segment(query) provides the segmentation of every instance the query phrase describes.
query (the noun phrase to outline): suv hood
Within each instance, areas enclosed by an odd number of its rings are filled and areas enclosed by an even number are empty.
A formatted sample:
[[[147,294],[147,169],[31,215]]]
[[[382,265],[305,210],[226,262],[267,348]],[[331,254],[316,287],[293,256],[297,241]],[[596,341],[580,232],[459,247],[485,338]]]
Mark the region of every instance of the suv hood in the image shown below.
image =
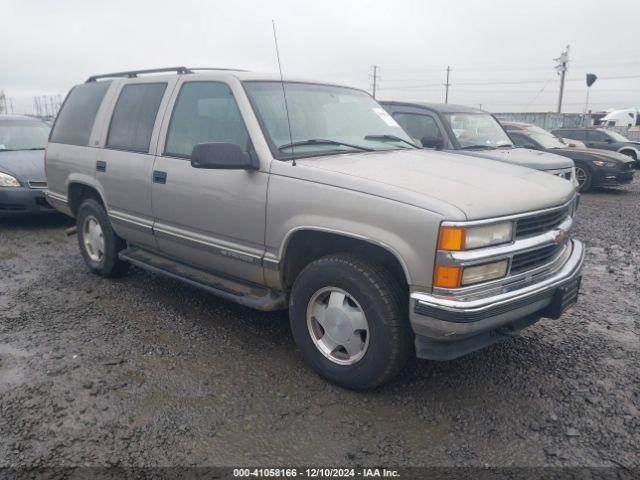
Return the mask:
[[[575,191],[571,183],[556,176],[530,169],[455,153],[450,153],[427,150],[396,150],[380,152],[359,153],[299,159],[296,166],[286,170],[286,174],[303,179],[352,189],[406,203],[437,212],[451,220],[488,218],[542,209],[563,204],[573,198]],[[450,218],[454,214],[457,218]]]
[[[20,182],[35,181],[46,181],[44,166],[44,150],[20,150],[16,151],[0,151],[0,171],[5,172],[16,177]]]
[[[492,150],[464,150],[466,151],[457,150],[456,153],[462,153],[466,155],[500,161],[509,163],[538,170],[554,170],[570,168],[574,166],[571,160],[561,156],[541,151],[522,148],[503,148]]]

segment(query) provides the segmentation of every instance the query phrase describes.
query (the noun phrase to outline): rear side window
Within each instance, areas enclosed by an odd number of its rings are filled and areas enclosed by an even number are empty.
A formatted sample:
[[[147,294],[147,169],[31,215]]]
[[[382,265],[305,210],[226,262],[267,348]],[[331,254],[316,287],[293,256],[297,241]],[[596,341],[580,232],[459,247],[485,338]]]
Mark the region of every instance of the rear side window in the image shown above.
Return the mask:
[[[571,130],[567,131],[559,131],[561,137],[563,135],[561,134],[566,134],[567,138],[570,138],[578,140],[586,140],[586,132],[583,130]]]
[[[440,129],[433,117],[421,114],[397,113],[393,116],[401,126],[413,139],[420,140],[424,138],[437,139],[441,137]]]
[[[50,142],[57,143],[84,146],[88,145],[89,139],[98,110],[106,92],[111,82],[108,81],[104,82],[92,82],[79,85],[73,88],[66,98],[62,108],[57,117],[51,136]]]
[[[243,150],[247,150],[249,146],[249,136],[235,100],[230,89],[226,84],[218,82],[188,82],[183,85],[176,101],[168,131],[165,149],[165,154],[180,157],[189,157],[195,145],[202,143],[231,143],[239,145]]]
[[[152,133],[159,107],[166,89],[167,83],[148,83],[144,84],[133,84],[124,86],[117,101],[112,117],[107,140],[107,148],[111,148],[139,152],[148,152]]]

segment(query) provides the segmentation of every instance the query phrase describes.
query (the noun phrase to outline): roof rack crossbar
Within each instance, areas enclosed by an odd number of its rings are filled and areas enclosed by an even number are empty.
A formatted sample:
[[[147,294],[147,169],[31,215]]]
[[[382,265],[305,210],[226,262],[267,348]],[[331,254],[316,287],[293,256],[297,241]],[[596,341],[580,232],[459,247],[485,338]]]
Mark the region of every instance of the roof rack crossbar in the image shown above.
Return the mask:
[[[191,70],[183,66],[173,67],[153,69],[139,70],[127,71],[105,74],[95,75],[91,76],[87,79],[85,83],[94,82],[99,79],[110,78],[124,77],[131,78],[136,78],[138,75],[147,74],[169,72],[175,72],[179,74],[185,74],[192,73]]]

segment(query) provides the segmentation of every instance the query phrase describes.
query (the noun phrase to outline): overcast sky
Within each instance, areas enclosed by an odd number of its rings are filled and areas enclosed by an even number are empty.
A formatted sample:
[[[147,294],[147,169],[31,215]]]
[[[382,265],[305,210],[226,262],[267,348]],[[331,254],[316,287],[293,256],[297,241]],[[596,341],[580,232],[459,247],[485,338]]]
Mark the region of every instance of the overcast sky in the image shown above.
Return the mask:
[[[530,1],[428,0],[390,0],[246,1],[182,0],[178,1],[0,0],[0,89],[12,100],[15,113],[35,110],[33,94],[66,94],[69,88],[95,73],[166,66],[220,66],[272,72],[277,70],[271,23],[275,19],[284,74],[329,80],[370,90],[372,64],[380,67],[378,98],[444,102],[445,68],[451,66],[449,102],[478,106],[491,111],[555,111],[559,85],[553,62],[567,44],[571,45],[564,111],[583,111],[585,97],[584,73],[594,72],[601,78],[591,89],[590,104],[593,110],[640,106],[640,0],[542,0]]]

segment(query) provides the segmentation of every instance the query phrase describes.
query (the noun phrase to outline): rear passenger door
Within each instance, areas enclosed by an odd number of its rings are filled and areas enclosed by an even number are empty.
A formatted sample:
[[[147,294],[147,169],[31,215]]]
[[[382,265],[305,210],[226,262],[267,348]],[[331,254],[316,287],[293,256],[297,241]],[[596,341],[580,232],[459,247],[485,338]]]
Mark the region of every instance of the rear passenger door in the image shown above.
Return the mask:
[[[253,154],[252,143],[236,98],[243,95],[245,108],[249,108],[240,83],[230,84],[220,81],[190,80],[186,76],[180,80],[169,111],[166,115],[155,164],[152,194],[155,218],[154,231],[158,247],[166,254],[196,267],[258,283],[263,282],[262,259],[264,250],[265,211],[268,176],[267,166],[262,165],[258,171],[241,170],[199,169],[191,166],[190,158],[194,145],[202,143],[232,143]]]
[[[96,163],[96,181],[106,202],[109,217],[116,233],[132,243],[150,246],[156,245],[152,231],[153,223],[153,214],[151,200],[151,187],[154,158],[152,146],[158,138],[160,121],[156,122],[159,112],[163,112],[169,99],[175,80],[165,81],[128,81],[122,84],[113,108],[109,123],[102,141],[104,146]]]

